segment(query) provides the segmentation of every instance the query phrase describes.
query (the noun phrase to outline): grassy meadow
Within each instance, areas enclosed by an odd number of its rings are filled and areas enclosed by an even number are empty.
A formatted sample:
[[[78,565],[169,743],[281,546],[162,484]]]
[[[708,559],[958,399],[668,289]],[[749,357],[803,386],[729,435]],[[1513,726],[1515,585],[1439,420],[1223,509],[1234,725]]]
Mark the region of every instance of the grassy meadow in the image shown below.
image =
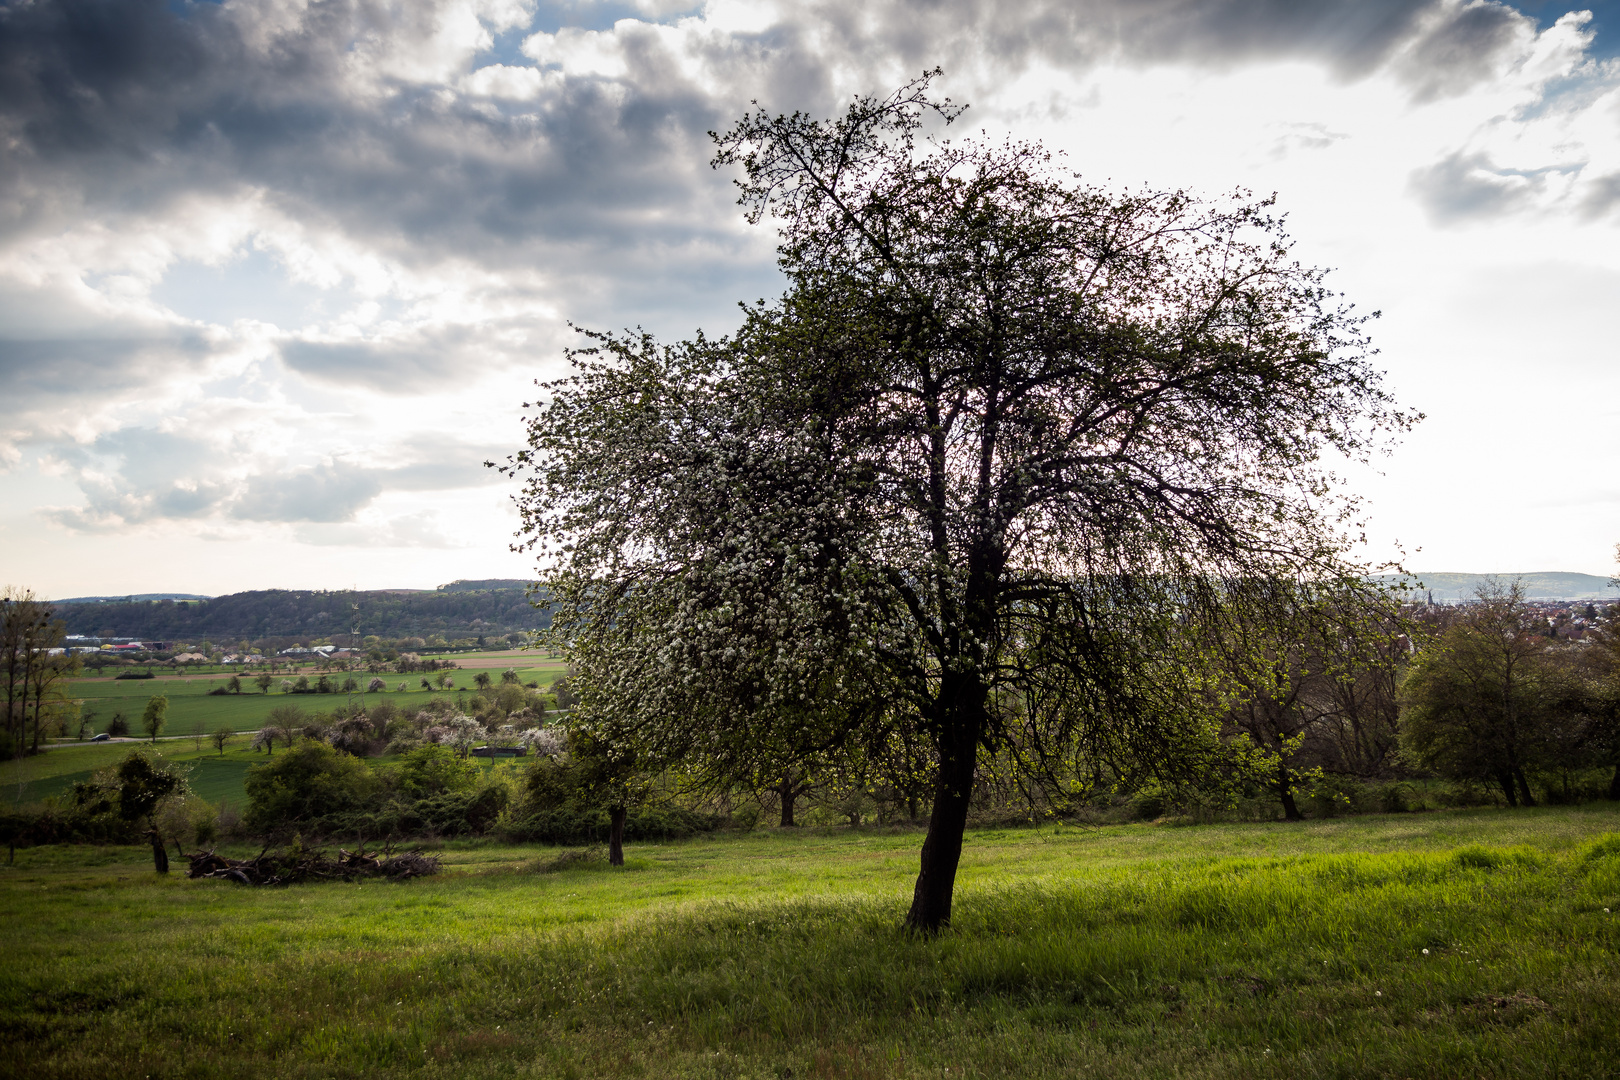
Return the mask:
[[[325,884],[261,890],[153,874],[141,848],[27,848],[0,870],[0,904],[11,936],[0,980],[0,1075],[39,1077],[1137,1077],[1594,1077],[1620,1074],[1620,914],[1620,855],[1620,806],[1471,811],[1268,824],[993,830],[969,835],[952,929],[930,940],[900,930],[921,834],[908,830],[766,830],[666,845],[634,845],[622,871],[547,849],[468,844],[444,848],[445,874],[400,884]]]

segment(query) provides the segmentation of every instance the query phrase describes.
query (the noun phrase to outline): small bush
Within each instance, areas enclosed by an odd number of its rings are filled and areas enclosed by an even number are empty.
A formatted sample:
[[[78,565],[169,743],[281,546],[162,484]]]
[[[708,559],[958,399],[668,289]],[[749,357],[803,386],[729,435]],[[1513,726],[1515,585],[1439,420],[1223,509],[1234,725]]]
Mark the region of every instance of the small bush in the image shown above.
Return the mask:
[[[179,800],[170,800],[158,814],[157,825],[164,838],[179,841],[184,847],[201,847],[212,843],[218,835],[219,814],[217,810],[203,799],[194,796]]]

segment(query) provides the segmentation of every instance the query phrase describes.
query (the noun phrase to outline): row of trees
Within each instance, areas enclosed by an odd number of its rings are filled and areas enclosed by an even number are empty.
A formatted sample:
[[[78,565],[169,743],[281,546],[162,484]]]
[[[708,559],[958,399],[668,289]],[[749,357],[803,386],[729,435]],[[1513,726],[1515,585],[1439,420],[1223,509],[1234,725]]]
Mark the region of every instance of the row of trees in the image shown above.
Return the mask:
[[[1612,623],[1589,639],[1571,643],[1552,640],[1545,621],[1532,617],[1517,583],[1481,589],[1476,602],[1437,620],[1402,683],[1401,739],[1414,763],[1454,778],[1484,781],[1496,785],[1509,805],[1535,805],[1532,777],[1567,799],[1583,774],[1597,768],[1608,770],[1606,795],[1620,800],[1620,637]]]
[[[38,752],[42,739],[53,731],[63,729],[78,711],[77,703],[67,695],[67,680],[79,670],[78,660],[59,652],[66,630],[51,604],[38,599],[28,590],[7,586],[0,595],[0,677],[4,683],[5,702],[4,729],[0,733],[0,758]]]

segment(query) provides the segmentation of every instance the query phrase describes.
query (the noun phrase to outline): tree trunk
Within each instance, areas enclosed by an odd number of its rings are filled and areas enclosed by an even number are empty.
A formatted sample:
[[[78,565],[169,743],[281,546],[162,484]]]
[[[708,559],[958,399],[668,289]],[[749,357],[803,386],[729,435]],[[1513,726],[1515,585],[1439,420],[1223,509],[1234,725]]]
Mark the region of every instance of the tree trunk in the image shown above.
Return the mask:
[[[1522,768],[1515,765],[1513,772],[1518,786],[1523,804],[1528,807],[1533,807],[1537,805],[1532,795]]]
[[[149,841],[151,845],[153,855],[155,872],[159,874],[167,874],[169,869],[168,858],[165,847],[157,828],[154,826],[149,829]]]
[[[1290,772],[1285,764],[1279,763],[1278,770],[1278,790],[1280,801],[1285,813],[1285,820],[1291,822],[1304,821],[1303,815],[1298,808],[1293,792]]]
[[[1612,801],[1620,801],[1620,765],[1617,765],[1608,790],[1608,799]]]
[[[982,687],[976,700],[957,707],[941,739],[938,781],[926,838],[921,852],[920,871],[914,887],[914,900],[905,922],[909,928],[931,935],[950,923],[955,877],[959,862],[975,775],[979,728],[976,717],[961,714],[983,711]]]
[[[1498,782],[1510,806],[1516,808],[1518,804],[1518,798],[1511,773],[1506,770],[1502,770],[1497,773]]]
[[[624,866],[623,848],[624,828],[627,815],[627,808],[621,804],[610,807],[609,863],[613,866]]]
[[[776,788],[780,801],[780,826],[784,828],[795,827],[794,811],[796,798],[796,794],[791,777],[784,777]]]

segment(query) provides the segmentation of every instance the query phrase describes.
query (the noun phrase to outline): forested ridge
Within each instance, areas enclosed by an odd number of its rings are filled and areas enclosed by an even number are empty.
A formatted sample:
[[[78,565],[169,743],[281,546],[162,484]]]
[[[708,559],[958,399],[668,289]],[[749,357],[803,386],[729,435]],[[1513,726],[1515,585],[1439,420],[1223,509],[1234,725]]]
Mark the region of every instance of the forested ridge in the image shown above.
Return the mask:
[[[359,630],[359,634],[385,637],[436,634],[451,636],[503,634],[544,626],[545,615],[532,607],[523,587],[468,590],[453,586],[434,591],[264,590],[242,592],[199,601],[144,601],[61,604],[56,610],[70,634],[167,639],[253,639],[282,636],[324,637]]]

